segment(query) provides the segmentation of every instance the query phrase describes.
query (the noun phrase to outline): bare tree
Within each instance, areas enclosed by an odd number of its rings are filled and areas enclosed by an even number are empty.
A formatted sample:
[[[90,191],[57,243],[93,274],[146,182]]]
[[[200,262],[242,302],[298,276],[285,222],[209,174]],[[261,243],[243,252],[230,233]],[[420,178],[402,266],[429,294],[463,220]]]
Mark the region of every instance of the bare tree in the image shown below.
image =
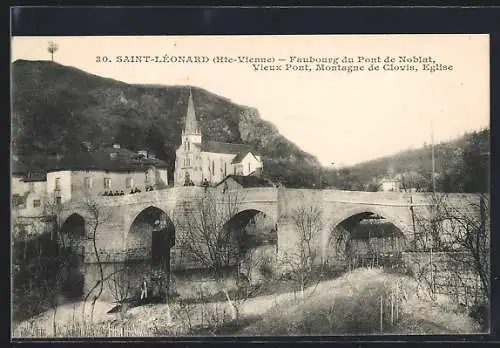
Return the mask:
[[[51,55],[51,61],[54,61],[54,54],[58,49],[59,48],[57,43],[53,41],[49,41],[48,44],[47,50]]]
[[[126,301],[128,300],[130,296],[132,291],[131,276],[131,268],[127,266],[127,262],[121,264],[114,262],[113,267],[112,273],[107,277],[107,284],[110,291],[115,301],[120,307],[120,316],[123,321],[127,309],[127,305]]]
[[[14,253],[16,258],[20,263],[13,273],[15,287],[14,291],[20,296],[29,301],[28,313],[35,308],[35,313],[40,310],[51,309],[53,312],[52,323],[54,337],[57,333],[56,322],[56,316],[62,290],[67,283],[67,272],[69,261],[66,257],[64,251],[57,248],[57,241],[52,240],[42,231],[34,231],[34,237],[25,238],[29,236],[14,235]],[[42,225],[32,224],[34,229]],[[23,301],[22,305],[26,306]]]
[[[85,304],[91,295],[93,294],[91,305],[91,313],[90,322],[93,323],[93,318],[95,305],[100,296],[101,296],[104,289],[104,284],[105,280],[103,265],[101,258],[101,254],[97,246],[97,234],[102,224],[109,219],[109,212],[104,209],[104,207],[100,206],[98,202],[89,198],[84,203],[85,209],[89,216],[90,217],[87,223],[90,232],[86,235],[86,239],[92,244],[93,254],[99,270],[99,278],[94,285],[93,285],[85,296],[82,307],[83,309],[83,319],[85,319],[84,312],[85,314]]]
[[[305,299],[304,294],[305,289],[317,275],[315,265],[318,255],[318,249],[315,243],[318,239],[323,227],[322,220],[322,212],[320,208],[314,204],[308,205],[304,204],[295,210],[291,217],[297,233],[296,237],[296,247],[294,252],[289,252],[282,258],[281,262],[285,263],[285,268],[288,268],[288,276],[292,279],[297,282],[303,300]]]
[[[240,258],[237,241],[227,228],[228,221],[239,212],[239,208],[244,196],[242,190],[235,189],[222,191],[215,189],[207,189],[184,207],[187,214],[177,224],[183,227],[184,232],[179,239],[179,247],[197,264],[211,271],[224,294],[233,312],[233,318],[238,317],[237,309],[226,288],[222,283],[224,275],[224,270],[231,266],[238,265]]]
[[[463,257],[459,258],[480,278],[482,292],[485,299],[490,300],[490,235],[489,220],[490,202],[488,194],[481,194],[475,199],[470,199],[464,206],[458,206],[452,203],[444,204],[443,209],[444,220],[448,223],[441,227],[445,236],[444,247],[446,250],[459,251],[464,251],[471,256],[465,261]],[[452,256],[457,255],[452,253]]]
[[[185,207],[188,213],[185,217],[179,224],[183,226],[185,231],[184,235],[180,237],[179,243],[181,248],[195,260],[195,261],[214,272],[217,278],[222,277],[223,270],[228,266],[236,263],[234,246],[231,239],[231,234],[227,232],[226,224],[233,216],[237,214],[240,203],[242,199],[242,193],[238,190],[230,190],[223,194],[214,190],[207,190]]]
[[[475,281],[469,278],[477,278],[479,282],[480,295],[483,299],[479,302],[489,302],[490,296],[490,257],[489,198],[488,194],[468,195],[464,203],[464,197],[454,202],[452,195],[441,193],[431,194],[430,201],[429,217],[418,219],[417,223],[420,233],[416,247],[429,253],[429,258],[426,265],[421,265],[421,272],[417,276],[419,280],[430,277],[428,273],[432,272],[428,283],[433,293],[435,289],[435,278],[439,276],[435,273],[444,271],[453,278],[454,283],[459,283],[462,288],[466,290],[472,286]],[[439,261],[436,256],[438,252],[443,256]]]
[[[401,191],[406,192],[410,192],[414,191],[417,192],[421,192],[426,191],[429,187],[429,180],[421,174],[415,171],[409,171],[411,172],[401,173],[400,176],[400,187]]]

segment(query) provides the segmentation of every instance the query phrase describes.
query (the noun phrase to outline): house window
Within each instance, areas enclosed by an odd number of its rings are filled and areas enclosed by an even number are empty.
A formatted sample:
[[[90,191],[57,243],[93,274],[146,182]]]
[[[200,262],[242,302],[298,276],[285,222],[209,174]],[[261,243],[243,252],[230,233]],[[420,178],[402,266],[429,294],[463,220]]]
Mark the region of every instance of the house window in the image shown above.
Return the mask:
[[[227,176],[227,162],[224,162],[224,176]]]
[[[62,203],[62,198],[59,196],[57,196],[56,199],[56,204],[59,205]]]
[[[191,143],[187,142],[187,149],[189,152],[190,148],[190,144]]]
[[[60,190],[61,188],[61,180],[60,178],[56,178],[55,181],[55,188],[56,190]]]
[[[39,199],[35,199],[34,201],[33,199],[33,207],[36,208],[40,207],[41,205],[41,201]]]
[[[111,178],[107,177],[105,178],[104,179],[104,189],[111,189]]]
[[[212,162],[212,176],[215,172],[215,163],[213,159]]]
[[[250,174],[251,170],[251,165],[252,164],[248,163],[248,171]]]
[[[91,189],[92,185],[91,184],[91,178],[89,177],[85,177],[84,180],[84,185],[86,189]]]
[[[131,177],[127,177],[126,180],[126,188],[132,188],[133,186],[133,178]]]
[[[149,185],[149,176],[147,170],[145,173],[145,185]]]
[[[234,175],[236,175],[236,166],[233,167],[234,171]]]

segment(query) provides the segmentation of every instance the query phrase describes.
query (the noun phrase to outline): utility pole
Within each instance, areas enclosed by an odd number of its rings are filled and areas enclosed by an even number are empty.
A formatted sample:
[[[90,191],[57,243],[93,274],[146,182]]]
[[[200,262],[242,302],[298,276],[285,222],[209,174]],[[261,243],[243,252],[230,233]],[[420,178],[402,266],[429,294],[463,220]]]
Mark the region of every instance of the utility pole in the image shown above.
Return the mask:
[[[432,233],[430,241],[430,261],[431,283],[431,288],[432,296],[434,297],[435,286],[434,281],[433,257],[433,246],[434,238],[435,228],[436,205],[435,207],[436,202],[436,198],[435,196],[436,192],[435,169],[435,153],[434,134],[433,129],[432,118],[430,124],[431,138],[431,142],[432,164],[432,180],[433,200],[431,220],[432,221],[431,228],[432,229],[431,233]]]
[[[432,184],[433,194],[437,193],[436,192],[435,170],[435,157],[434,140],[434,136],[432,120],[430,125],[431,127],[431,142],[432,162]]]

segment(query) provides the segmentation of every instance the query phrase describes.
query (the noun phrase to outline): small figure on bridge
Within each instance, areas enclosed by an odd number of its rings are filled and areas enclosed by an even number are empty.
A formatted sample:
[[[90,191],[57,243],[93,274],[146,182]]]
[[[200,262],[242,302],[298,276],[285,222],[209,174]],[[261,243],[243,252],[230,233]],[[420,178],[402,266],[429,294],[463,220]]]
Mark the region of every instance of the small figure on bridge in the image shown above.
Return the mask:
[[[207,189],[209,185],[209,184],[206,178],[204,178],[202,185],[205,189]]]
[[[141,301],[145,299],[147,299],[147,285],[146,276],[145,278],[144,276],[143,281],[141,288],[141,295],[140,297]]]

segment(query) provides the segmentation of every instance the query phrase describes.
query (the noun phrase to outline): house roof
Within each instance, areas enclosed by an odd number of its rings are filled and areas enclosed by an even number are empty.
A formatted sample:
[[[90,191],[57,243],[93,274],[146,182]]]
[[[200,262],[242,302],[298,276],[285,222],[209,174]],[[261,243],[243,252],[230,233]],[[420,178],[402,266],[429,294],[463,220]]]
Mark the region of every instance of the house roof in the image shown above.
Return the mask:
[[[245,188],[256,187],[274,187],[274,185],[271,181],[255,176],[230,175],[229,175],[219,183],[215,186],[218,186],[225,182],[226,180],[231,179],[233,180]]]
[[[28,168],[22,161],[17,158],[11,158],[11,170],[12,174],[16,175],[22,175],[28,172]]]
[[[232,154],[237,155],[241,153],[245,155],[249,152],[251,152],[256,155],[258,154],[248,145],[244,144],[227,143],[212,141],[203,141],[202,143],[201,150],[204,152],[222,153],[227,154]]]
[[[65,170],[94,170],[117,171],[130,171],[145,170],[151,166],[162,168],[167,168],[167,163],[158,159],[146,158],[131,150],[124,148],[115,148],[108,146],[92,151],[82,151],[64,156],[24,156],[12,161],[13,174],[24,175],[23,181],[42,181],[46,179],[46,173],[49,172]]]
[[[167,163],[158,159],[145,158],[137,153],[128,149],[124,148],[103,147],[94,151],[83,151],[67,157],[63,158],[57,167],[49,169],[48,171],[67,170],[96,170],[119,171],[129,171],[146,169],[150,166],[165,168],[167,167]]]
[[[45,181],[46,179],[46,173],[42,172],[28,172],[22,180],[24,182],[34,182]]]

